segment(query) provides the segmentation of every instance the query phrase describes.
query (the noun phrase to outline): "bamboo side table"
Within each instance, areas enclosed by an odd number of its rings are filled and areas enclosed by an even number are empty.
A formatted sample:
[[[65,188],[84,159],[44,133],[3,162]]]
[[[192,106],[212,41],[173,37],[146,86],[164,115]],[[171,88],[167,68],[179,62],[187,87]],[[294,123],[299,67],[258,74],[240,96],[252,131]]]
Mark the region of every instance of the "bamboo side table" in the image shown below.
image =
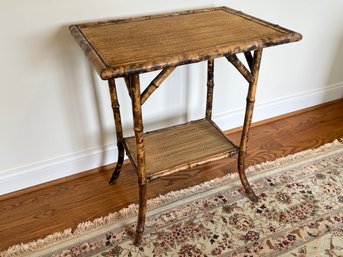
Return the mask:
[[[137,173],[139,188],[139,209],[138,222],[136,230],[135,245],[140,245],[145,225],[147,183],[158,178],[178,171],[192,168],[199,165],[238,154],[238,170],[240,179],[248,197],[255,203],[258,199],[250,186],[244,171],[244,164],[255,99],[256,88],[263,48],[301,40],[302,36],[297,33],[226,7],[204,9],[126,19],[90,23],[70,26],[70,31],[103,80],[108,80],[116,129],[117,143],[119,153],[116,167],[109,182],[114,184],[120,173],[125,151]],[[142,105],[177,66],[206,60],[208,65],[207,84],[207,104],[204,118],[184,124],[147,133],[143,133]],[[214,58],[225,57],[241,74],[249,84],[243,130],[239,147],[234,145],[212,121],[213,80]],[[120,110],[116,89],[115,78],[123,77],[132,102],[134,137],[123,138]],[[162,70],[152,82],[141,92],[139,74],[157,70]],[[248,68],[237,57],[238,53],[243,53],[247,62]]]

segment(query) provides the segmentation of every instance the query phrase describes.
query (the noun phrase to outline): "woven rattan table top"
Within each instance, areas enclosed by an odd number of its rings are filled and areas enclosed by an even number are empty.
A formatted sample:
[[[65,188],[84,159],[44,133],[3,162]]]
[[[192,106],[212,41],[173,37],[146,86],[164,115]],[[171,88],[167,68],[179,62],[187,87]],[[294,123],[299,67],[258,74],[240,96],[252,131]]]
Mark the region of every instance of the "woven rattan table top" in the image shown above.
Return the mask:
[[[175,66],[209,59],[275,45],[297,41],[303,38],[300,34],[234,10],[226,7],[205,9],[126,19],[90,23],[70,26],[70,30],[88,57],[95,66],[102,79],[106,79],[161,69],[168,66]]]

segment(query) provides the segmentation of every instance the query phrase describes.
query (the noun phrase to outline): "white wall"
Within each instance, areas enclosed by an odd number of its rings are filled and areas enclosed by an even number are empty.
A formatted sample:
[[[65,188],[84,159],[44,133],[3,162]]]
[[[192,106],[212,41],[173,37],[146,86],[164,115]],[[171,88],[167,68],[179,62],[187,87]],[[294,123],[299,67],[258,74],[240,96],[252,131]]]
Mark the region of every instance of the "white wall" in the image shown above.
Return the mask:
[[[152,1],[94,0],[54,1],[30,0],[25,2],[16,0],[2,0],[0,4],[0,71],[0,194],[12,191],[100,166],[115,161],[114,129],[106,83],[100,81],[69,32],[68,25],[85,21],[131,16],[218,5],[227,5],[302,33],[304,37],[303,42],[265,49],[262,63],[255,116],[255,121],[341,97],[343,90],[343,4],[342,0],[323,1],[279,1],[265,0],[215,1],[205,0],[179,1]],[[147,130],[202,117],[205,100],[205,63],[178,68],[158,91],[148,100],[143,109]],[[216,60],[214,118],[223,129],[237,127],[241,122],[247,85],[224,59]],[[130,104],[122,81],[117,79],[125,131],[131,135],[131,115]],[[142,75],[142,84],[146,86],[156,73]],[[204,86],[198,87],[199,82]]]

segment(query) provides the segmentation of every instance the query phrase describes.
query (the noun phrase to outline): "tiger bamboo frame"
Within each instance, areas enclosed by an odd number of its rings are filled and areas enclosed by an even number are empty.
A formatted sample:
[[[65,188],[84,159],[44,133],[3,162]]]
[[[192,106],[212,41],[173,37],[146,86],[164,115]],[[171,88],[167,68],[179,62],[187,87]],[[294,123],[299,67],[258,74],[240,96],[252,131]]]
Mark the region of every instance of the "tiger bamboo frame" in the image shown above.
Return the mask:
[[[257,83],[263,48],[302,40],[302,35],[298,33],[224,6],[219,7],[117,20],[104,21],[73,25],[69,27],[71,33],[89,60],[93,64],[101,79],[108,81],[116,130],[117,142],[119,154],[117,164],[110,181],[113,184],[119,176],[123,161],[125,150],[138,176],[139,196],[139,206],[138,221],[134,243],[137,247],[141,243],[144,230],[147,206],[147,184],[150,180],[161,177],[186,168],[192,168],[198,165],[233,155],[238,153],[238,172],[243,186],[249,198],[255,202],[257,198],[248,181],[244,170],[250,126],[251,126]],[[142,106],[151,95],[155,91],[177,66],[203,61],[207,61],[207,93],[205,117],[202,121],[211,122],[213,126],[220,130],[212,121],[212,108],[214,84],[214,58],[225,57],[240,73],[249,83],[243,128],[239,147],[230,143],[229,150],[222,151],[196,160],[188,160],[180,164],[155,171],[147,177],[142,114]],[[125,83],[131,99],[133,116],[134,139],[136,152],[129,149],[127,138],[123,138],[123,133],[118,98],[114,78],[124,77]],[[139,74],[158,70],[162,70],[141,95]],[[177,33],[170,35],[164,35],[165,29],[159,30],[167,19],[170,20],[176,17],[174,21],[169,23]],[[225,27],[229,32],[231,24],[243,29],[233,30],[229,37],[225,37],[221,34],[223,30],[217,30],[218,27]],[[195,21],[199,24],[207,24],[206,29],[203,25],[200,31],[181,24],[191,24]],[[132,40],[131,31],[133,27],[142,32],[137,41]],[[238,59],[236,54],[244,53],[249,69]],[[170,40],[174,40],[172,44],[162,44],[158,42],[165,37]],[[252,35],[248,30],[252,28],[259,31],[261,36]],[[221,39],[219,40],[200,40],[204,34],[210,35],[208,39]],[[215,21],[212,25],[207,22],[208,17]],[[150,38],[143,45],[145,37]],[[178,35],[187,35],[187,37],[178,37]],[[113,29],[116,33],[108,33]],[[146,36],[152,31],[151,37]],[[119,58],[111,57],[123,56]]]

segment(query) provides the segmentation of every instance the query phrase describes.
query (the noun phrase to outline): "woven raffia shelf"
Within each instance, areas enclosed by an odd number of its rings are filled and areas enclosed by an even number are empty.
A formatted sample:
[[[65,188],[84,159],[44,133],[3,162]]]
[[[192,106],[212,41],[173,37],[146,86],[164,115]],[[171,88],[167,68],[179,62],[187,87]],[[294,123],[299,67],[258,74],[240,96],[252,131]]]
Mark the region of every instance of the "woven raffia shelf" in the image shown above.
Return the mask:
[[[170,174],[175,172],[193,167],[197,165],[232,156],[238,152],[237,147],[210,121],[206,119],[194,121],[189,123],[144,134],[146,158],[145,157],[147,176],[148,181],[154,179],[166,174],[166,170]],[[125,138],[125,145],[127,152],[136,167],[137,165],[137,155],[135,137]]]

